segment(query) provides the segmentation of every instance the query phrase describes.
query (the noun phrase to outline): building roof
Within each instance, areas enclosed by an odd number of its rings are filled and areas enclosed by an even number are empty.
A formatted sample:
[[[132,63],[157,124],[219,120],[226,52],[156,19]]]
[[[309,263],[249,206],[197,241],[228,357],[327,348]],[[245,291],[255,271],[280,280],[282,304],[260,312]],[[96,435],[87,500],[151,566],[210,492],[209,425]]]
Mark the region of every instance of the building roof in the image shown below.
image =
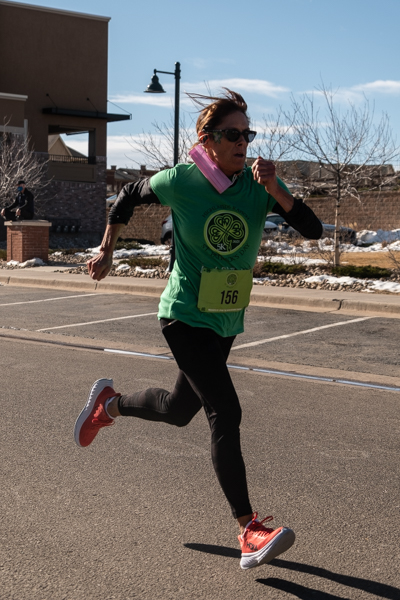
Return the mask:
[[[38,6],[15,2],[0,0],[0,5],[6,5],[11,6],[17,8],[23,8],[33,10],[62,14],[84,18],[97,20],[110,21],[111,17],[82,13],[60,9],[57,9],[49,7]]]

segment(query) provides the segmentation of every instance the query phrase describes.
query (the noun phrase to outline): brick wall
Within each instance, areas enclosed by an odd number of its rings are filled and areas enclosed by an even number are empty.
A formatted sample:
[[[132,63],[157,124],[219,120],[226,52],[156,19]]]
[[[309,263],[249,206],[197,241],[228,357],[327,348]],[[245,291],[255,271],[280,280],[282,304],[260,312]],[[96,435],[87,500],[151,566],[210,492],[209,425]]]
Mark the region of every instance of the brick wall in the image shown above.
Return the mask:
[[[41,226],[36,223],[28,224],[20,223],[7,226],[7,261],[14,260],[21,262],[35,258],[41,258],[45,263],[48,259],[49,239],[49,226]]]
[[[366,229],[377,230],[377,229],[388,230],[400,228],[400,192],[382,192],[380,193],[367,193],[361,194],[360,202],[355,199],[350,198],[346,198],[341,202],[340,215],[340,225],[351,227],[358,231]],[[309,198],[305,201],[314,211],[321,220],[327,223],[334,224],[335,216],[335,199],[330,197]]]

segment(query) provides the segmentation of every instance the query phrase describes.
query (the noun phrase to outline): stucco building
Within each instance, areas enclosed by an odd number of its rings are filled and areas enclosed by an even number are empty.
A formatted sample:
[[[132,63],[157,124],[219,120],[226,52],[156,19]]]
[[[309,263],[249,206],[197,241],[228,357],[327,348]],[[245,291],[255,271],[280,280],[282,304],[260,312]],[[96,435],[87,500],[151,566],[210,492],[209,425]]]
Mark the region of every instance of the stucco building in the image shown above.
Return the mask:
[[[29,137],[32,150],[48,162],[48,177],[51,181],[46,198],[36,198],[37,216],[41,218],[79,220],[81,232],[99,236],[104,232],[107,191],[106,182],[106,154],[107,124],[114,121],[130,119],[129,115],[107,113],[108,17],[78,13],[0,0],[0,130]],[[63,145],[54,144],[55,135],[85,133],[88,141],[87,152],[84,156],[57,150]]]

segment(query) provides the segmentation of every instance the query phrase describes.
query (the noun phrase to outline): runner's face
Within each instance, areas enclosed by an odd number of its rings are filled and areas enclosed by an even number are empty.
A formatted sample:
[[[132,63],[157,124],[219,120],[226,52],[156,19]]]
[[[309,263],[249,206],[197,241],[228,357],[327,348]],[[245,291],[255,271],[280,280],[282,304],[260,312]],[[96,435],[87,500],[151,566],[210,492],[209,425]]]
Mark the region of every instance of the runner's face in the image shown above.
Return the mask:
[[[247,147],[248,145],[242,135],[236,142],[229,142],[223,134],[220,142],[215,142],[212,134],[209,134],[207,141],[203,144],[208,155],[227,176],[232,176],[234,173],[242,170],[245,164]],[[227,129],[234,128],[242,131],[249,128],[249,123],[247,118],[242,112],[238,111],[227,116],[219,122],[215,129]]]

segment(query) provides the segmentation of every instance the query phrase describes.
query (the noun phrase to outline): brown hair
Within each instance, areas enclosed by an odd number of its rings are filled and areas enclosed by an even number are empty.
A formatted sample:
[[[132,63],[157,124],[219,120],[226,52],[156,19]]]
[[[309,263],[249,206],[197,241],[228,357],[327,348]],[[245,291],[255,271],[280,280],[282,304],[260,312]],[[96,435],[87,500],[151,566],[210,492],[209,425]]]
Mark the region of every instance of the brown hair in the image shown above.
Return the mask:
[[[215,129],[224,117],[236,112],[242,112],[249,121],[247,110],[247,104],[239,93],[232,91],[227,88],[222,88],[226,91],[222,96],[218,97],[187,93],[191,100],[202,108],[196,123],[196,130],[198,134],[205,129]],[[193,145],[198,145],[198,141]]]

